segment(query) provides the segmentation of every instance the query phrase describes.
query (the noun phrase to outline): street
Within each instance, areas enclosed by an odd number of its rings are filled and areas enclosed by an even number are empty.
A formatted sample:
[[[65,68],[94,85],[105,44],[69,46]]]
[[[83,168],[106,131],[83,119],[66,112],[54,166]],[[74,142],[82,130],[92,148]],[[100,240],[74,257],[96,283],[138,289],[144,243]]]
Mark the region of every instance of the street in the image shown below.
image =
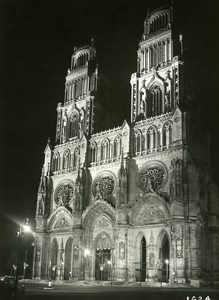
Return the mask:
[[[194,289],[192,288],[163,288],[137,287],[105,286],[74,286],[70,285],[66,286],[62,285],[56,286],[51,289],[44,285],[34,284],[28,285],[27,283],[25,295],[17,298],[20,300],[30,299],[38,300],[45,299],[49,300],[68,299],[81,299],[79,300],[97,299],[112,300],[110,299],[123,300],[147,299],[154,300],[197,300],[215,300],[219,299],[219,290],[207,288]]]

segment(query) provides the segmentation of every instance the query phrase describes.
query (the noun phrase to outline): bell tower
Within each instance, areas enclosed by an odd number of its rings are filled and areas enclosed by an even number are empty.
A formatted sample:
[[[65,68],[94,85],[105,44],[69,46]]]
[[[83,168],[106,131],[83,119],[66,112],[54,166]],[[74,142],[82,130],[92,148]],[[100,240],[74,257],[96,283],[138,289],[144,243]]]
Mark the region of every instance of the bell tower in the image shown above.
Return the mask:
[[[96,63],[96,52],[92,38],[91,44],[80,48],[75,47],[71,60],[71,65],[67,72],[65,87],[64,104],[59,103],[57,109],[56,144],[66,143],[80,137],[81,131],[89,135],[93,132],[93,120],[94,100],[95,92],[97,91],[98,69]]]
[[[137,72],[131,75],[131,123],[149,118],[159,116],[173,111],[180,101],[179,76],[179,70],[182,64],[178,59],[178,56],[174,57],[173,50],[173,34],[172,29],[173,17],[172,8],[160,8],[152,12],[148,11],[146,19],[144,23],[144,30],[137,53]]]

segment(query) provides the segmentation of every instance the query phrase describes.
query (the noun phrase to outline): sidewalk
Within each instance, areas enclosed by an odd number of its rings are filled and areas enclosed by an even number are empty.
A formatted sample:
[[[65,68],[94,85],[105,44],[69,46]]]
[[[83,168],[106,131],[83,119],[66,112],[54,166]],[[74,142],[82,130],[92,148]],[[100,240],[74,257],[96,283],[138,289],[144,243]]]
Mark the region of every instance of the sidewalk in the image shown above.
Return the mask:
[[[145,282],[120,282],[102,281],[102,283],[99,281],[76,281],[72,280],[66,281],[61,280],[58,280],[54,281],[54,286],[58,286],[63,287],[61,286],[74,287],[86,287],[84,286],[91,287],[112,287],[110,286],[125,288],[130,287],[152,288],[157,289],[161,288],[168,289],[190,289],[203,290],[207,289],[218,290],[219,288],[219,287],[207,286],[195,287],[190,285],[186,283],[176,283],[172,284],[170,283],[152,282],[149,283]],[[26,278],[25,283],[29,285],[41,285],[45,286],[45,287],[49,285],[49,280],[39,280],[27,279]],[[53,281],[52,284],[53,286]]]

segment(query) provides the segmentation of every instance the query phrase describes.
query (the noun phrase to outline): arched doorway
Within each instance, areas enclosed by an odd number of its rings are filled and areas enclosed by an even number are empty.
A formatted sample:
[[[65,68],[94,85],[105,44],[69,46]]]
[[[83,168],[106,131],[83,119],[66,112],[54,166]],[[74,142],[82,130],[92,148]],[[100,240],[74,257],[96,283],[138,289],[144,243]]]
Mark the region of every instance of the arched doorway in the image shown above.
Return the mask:
[[[140,280],[141,282],[145,282],[146,276],[146,242],[145,237],[142,237],[141,241],[140,250]]]
[[[161,237],[161,241],[159,251],[159,258],[161,267],[160,268],[160,280],[164,281],[162,282],[167,282],[169,279],[170,255],[170,247],[169,240],[167,234],[168,233],[163,233],[163,234]]]
[[[56,239],[53,239],[51,246],[51,276],[53,280],[56,278],[57,271],[57,267],[58,251],[58,243]]]
[[[111,247],[111,243],[109,238],[106,234],[102,234],[98,240],[96,246],[95,266],[95,280],[100,280],[107,281],[111,279],[111,278],[112,268],[111,270],[112,262],[111,251],[112,251]]]
[[[72,254],[72,245],[73,241],[71,237],[67,240],[67,242],[65,248],[65,256],[64,273],[64,280],[69,280],[69,279],[71,275],[71,262],[72,258],[71,260]]]

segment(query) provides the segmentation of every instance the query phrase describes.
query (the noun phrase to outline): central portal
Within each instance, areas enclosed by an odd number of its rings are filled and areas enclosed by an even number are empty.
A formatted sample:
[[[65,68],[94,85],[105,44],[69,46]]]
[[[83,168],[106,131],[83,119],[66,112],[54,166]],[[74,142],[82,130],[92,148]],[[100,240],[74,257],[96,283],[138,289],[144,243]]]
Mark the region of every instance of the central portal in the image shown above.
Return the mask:
[[[95,280],[107,281],[111,279],[111,261],[112,263],[111,256],[111,244],[109,236],[105,233],[103,233],[97,242],[96,246],[95,265]]]
[[[110,280],[111,276],[111,249],[96,249],[96,253],[95,270],[95,280],[101,280],[106,281]]]

